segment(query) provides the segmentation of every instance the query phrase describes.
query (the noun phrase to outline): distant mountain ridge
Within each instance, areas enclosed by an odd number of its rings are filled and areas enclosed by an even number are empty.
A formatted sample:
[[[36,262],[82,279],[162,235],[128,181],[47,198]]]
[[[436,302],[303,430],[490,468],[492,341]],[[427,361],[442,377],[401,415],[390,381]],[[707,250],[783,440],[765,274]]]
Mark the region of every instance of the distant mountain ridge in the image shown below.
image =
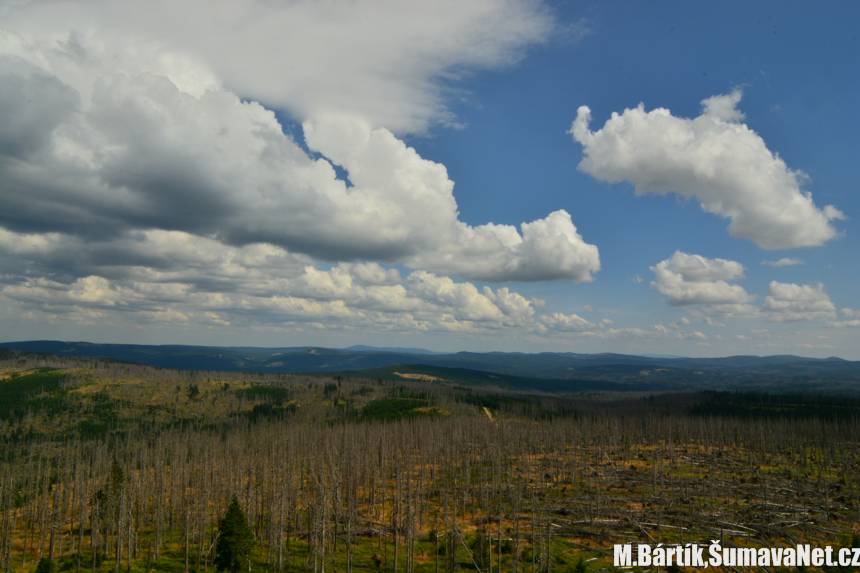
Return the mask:
[[[447,354],[444,352],[432,351],[418,348],[398,347],[377,347],[362,345],[354,345],[341,350],[353,352],[379,352],[402,353],[426,355],[434,355]]]
[[[279,348],[166,345],[102,344],[83,342],[28,341],[0,343],[0,348],[58,355],[100,357],[161,367],[188,370],[268,372],[345,372],[375,376],[384,372],[421,373],[429,367],[509,376],[512,383],[519,385],[525,379],[542,379],[535,387],[560,387],[570,385],[585,388],[595,387],[641,389],[652,388],[701,389],[761,387],[794,388],[834,388],[854,392],[860,391],[860,362],[835,358],[817,359],[785,355],[765,356],[735,356],[719,358],[668,358],[615,354],[539,353],[535,354],[496,352],[485,353],[463,352],[445,354],[410,348],[377,348],[365,346],[337,349],[305,346]],[[468,375],[477,380],[490,378]]]

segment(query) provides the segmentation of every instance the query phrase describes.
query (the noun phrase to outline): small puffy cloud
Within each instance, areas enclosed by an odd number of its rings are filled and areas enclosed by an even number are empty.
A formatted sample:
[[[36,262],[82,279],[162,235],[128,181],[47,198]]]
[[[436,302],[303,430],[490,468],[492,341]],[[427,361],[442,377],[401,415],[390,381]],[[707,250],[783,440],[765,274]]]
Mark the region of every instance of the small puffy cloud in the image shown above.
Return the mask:
[[[604,338],[648,339],[665,340],[683,340],[702,341],[708,339],[707,335],[699,331],[691,331],[680,328],[677,324],[672,323],[668,325],[660,324],[653,325],[647,329],[633,328],[610,329],[603,334]]]
[[[824,285],[820,283],[816,286],[787,283],[772,281],[769,286],[768,295],[765,299],[762,306],[762,313],[766,319],[779,322],[805,320],[833,320],[836,316],[836,308],[830,298],[824,291]]]
[[[690,313],[700,318],[708,325],[722,327],[724,323],[716,321],[711,317],[757,319],[775,322],[786,322],[804,320],[822,321],[836,319],[836,308],[821,283],[814,286],[771,281],[766,298],[759,307],[750,303],[756,298],[737,285],[727,283],[743,277],[744,268],[738,262],[722,259],[711,259],[678,251],[671,257],[651,267],[655,278],[650,287],[667,296],[671,306],[702,306],[701,310],[693,308]],[[851,318],[854,312],[850,311],[845,316]],[[753,332],[767,333],[767,329]]]
[[[840,310],[840,314],[845,317],[851,319],[860,319],[860,310],[856,310],[848,308],[844,308]]]
[[[703,307],[709,313],[724,318],[761,318],[761,311],[760,307],[750,304],[713,304]]]
[[[665,324],[656,324],[646,328],[630,327],[612,328],[614,322],[610,319],[603,319],[596,323],[590,322],[575,314],[567,315],[560,313],[541,315],[539,320],[544,328],[540,333],[550,335],[557,333],[567,334],[590,339],[607,340],[687,340],[695,342],[707,340],[708,336],[699,331],[685,330],[675,323]]]
[[[424,271],[417,271],[409,276],[409,291],[422,299],[440,307],[451,309],[458,318],[476,321],[502,321],[505,317],[505,313],[471,283],[455,283],[450,277],[440,277]]]
[[[544,314],[540,318],[541,323],[549,329],[564,332],[590,332],[600,329],[601,325],[592,323],[582,318],[575,314],[569,315],[565,315],[561,313]]]
[[[401,278],[399,272],[395,269],[386,269],[378,263],[373,262],[371,263],[342,263],[338,266],[352,276],[356,283],[363,285],[391,285],[398,284]]]
[[[697,255],[691,255],[678,251],[673,256],[651,268],[656,278],[651,284],[652,288],[668,297],[666,302],[673,306],[701,306],[701,309],[688,310],[692,315],[702,319],[708,326],[723,327],[724,323],[716,321],[711,317],[767,320],[774,322],[805,321],[832,321],[836,316],[836,308],[821,283],[814,286],[771,281],[768,293],[760,307],[750,303],[757,297],[748,293],[741,287],[727,282],[744,277],[744,268],[738,262],[721,259],[711,259]],[[843,317],[854,318],[854,312],[846,308]],[[765,329],[751,332],[767,334]]]
[[[116,284],[100,276],[90,276],[81,278],[70,284],[65,284],[38,277],[20,284],[6,286],[0,291],[5,296],[37,307],[48,308],[58,312],[66,312],[84,307],[95,308],[114,308],[123,312],[128,311],[156,309],[158,304],[175,302],[187,298],[187,285],[179,284],[170,284],[154,285],[143,283]]]
[[[181,312],[169,308],[165,310],[153,311],[142,311],[138,316],[139,320],[144,323],[157,323],[186,324],[190,322],[190,318],[188,316]]]
[[[503,312],[510,322],[521,324],[531,320],[535,313],[536,306],[533,301],[525,299],[522,295],[510,291],[507,287],[503,287],[494,292],[490,287],[485,286],[483,289],[483,295]]]
[[[566,280],[577,282],[590,282],[594,280],[592,273],[601,269],[597,246],[586,243],[573,225],[570,215],[565,210],[559,210],[542,219],[521,225],[522,235],[513,226],[489,224],[473,227],[460,223],[455,224],[456,238],[434,250],[429,250],[406,259],[406,264],[414,268],[421,268],[447,274],[458,274],[468,279],[494,282],[511,281],[543,281]]]
[[[655,280],[650,284],[653,289],[667,296],[669,304],[676,306],[715,305],[726,305],[745,304],[756,298],[748,294],[740,285],[731,285],[727,281],[743,278],[744,267],[738,263],[723,259],[711,259],[697,255],[692,255],[678,251],[673,256],[651,268],[655,275]]]
[[[34,234],[22,234],[11,232],[4,228],[0,227],[0,250],[12,255],[26,256],[41,255],[58,250],[64,244],[64,238],[62,234],[56,233]]]
[[[803,260],[795,258],[789,258],[785,257],[776,261],[764,260],[759,264],[774,267],[781,267],[790,266],[801,265],[805,264]]]
[[[801,185],[807,178],[804,173],[790,169],[780,157],[769,150],[760,136],[741,123],[743,116],[736,108],[742,93],[737,90],[730,94],[716,96],[703,100],[703,114],[693,119],[674,117],[669,110],[661,108],[646,112],[643,103],[634,109],[626,109],[620,114],[615,112],[600,130],[593,132],[589,129],[591,114],[588,107],[581,106],[569,132],[584,148],[584,157],[578,168],[600,180],[611,182],[627,181],[635,187],[637,194],[674,192],[684,197],[696,197],[704,210],[731,219],[729,230],[731,236],[750,239],[763,249],[774,249],[821,245],[839,234],[830,222],[845,216],[833,206],[816,207],[810,193],[802,191]]]
[[[740,263],[723,259],[710,259],[697,255],[691,255],[678,251],[670,258],[658,264],[662,268],[681,275],[684,281],[691,282],[707,282],[719,280],[727,281],[744,278],[744,268]]]
[[[586,312],[590,312],[590,313],[594,312],[594,308],[590,304],[586,304],[582,307]]]
[[[860,319],[853,319],[855,320],[837,321],[831,321],[826,323],[827,326],[833,328],[853,328],[860,327]]]

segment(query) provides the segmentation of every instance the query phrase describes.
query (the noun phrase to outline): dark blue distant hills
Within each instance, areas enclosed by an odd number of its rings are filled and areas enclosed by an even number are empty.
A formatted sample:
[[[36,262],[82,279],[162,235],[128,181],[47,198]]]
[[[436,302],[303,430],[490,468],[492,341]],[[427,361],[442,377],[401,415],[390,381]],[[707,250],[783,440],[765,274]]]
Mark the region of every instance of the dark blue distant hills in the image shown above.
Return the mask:
[[[446,353],[417,348],[391,347],[376,347],[361,345],[355,345],[344,349],[344,351],[357,352],[376,352],[399,353],[426,355],[433,355],[446,354]]]
[[[343,349],[308,347],[264,348],[258,347],[220,347],[173,345],[100,344],[84,342],[28,341],[0,343],[0,348],[53,355],[99,357],[174,369],[220,371],[336,373],[341,372],[374,376],[421,376],[452,381],[468,379],[472,384],[479,383],[542,388],[552,391],[570,387],[620,389],[718,389],[734,388],[813,389],[860,392],[860,362],[844,360],[836,357],[817,359],[788,355],[766,356],[736,356],[720,358],[699,358],[640,356],[608,353],[586,354],[549,352],[532,354],[499,352],[479,353],[472,352],[438,353],[416,348],[380,348],[359,345]]]

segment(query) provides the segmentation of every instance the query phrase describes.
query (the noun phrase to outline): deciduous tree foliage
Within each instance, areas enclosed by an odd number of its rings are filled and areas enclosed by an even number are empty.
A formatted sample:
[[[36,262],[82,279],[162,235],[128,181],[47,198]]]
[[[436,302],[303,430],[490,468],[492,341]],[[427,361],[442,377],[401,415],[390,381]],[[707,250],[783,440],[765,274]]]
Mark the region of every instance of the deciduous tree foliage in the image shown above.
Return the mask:
[[[234,495],[223,518],[219,520],[215,562],[216,567],[221,571],[228,571],[232,573],[248,569],[248,555],[253,547],[254,539],[252,530],[248,524],[247,519],[235,495]]]

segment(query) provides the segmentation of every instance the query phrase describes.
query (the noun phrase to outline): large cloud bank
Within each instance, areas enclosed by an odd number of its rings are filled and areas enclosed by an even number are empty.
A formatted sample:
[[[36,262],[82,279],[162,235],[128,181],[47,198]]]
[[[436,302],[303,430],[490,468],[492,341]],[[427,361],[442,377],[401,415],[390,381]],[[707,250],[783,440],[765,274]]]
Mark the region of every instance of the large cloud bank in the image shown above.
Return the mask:
[[[596,336],[615,336],[619,333],[606,328],[610,321],[590,322],[574,314],[544,314],[545,303],[538,299],[528,299],[506,287],[491,289],[421,270],[405,274],[374,262],[342,263],[323,270],[309,256],[290,253],[268,243],[229,248],[216,240],[178,231],[146,231],[104,241],[89,241],[60,234],[20,234],[0,229],[0,249],[9,254],[8,274],[17,278],[2,287],[2,296],[36,316],[52,320],[144,325],[279,328],[286,324],[299,329],[361,330],[380,333],[422,332],[495,333],[504,328],[528,335],[544,335],[566,331],[575,323],[578,332]]]
[[[115,71],[134,76],[145,71],[169,77],[182,90],[196,95],[217,84],[241,96],[291,111],[297,117],[305,119],[331,113],[352,112],[396,133],[422,130],[430,123],[455,120],[444,107],[445,80],[472,69],[503,66],[520,60],[528,46],[545,41],[553,32],[555,21],[538,3],[519,0],[434,1],[354,0],[269,2],[262,0],[155,0],[143,3],[100,0],[9,2],[2,16],[5,52],[37,50],[42,62],[53,69],[99,57]]]
[[[32,2],[3,8],[0,65],[0,247],[4,255],[3,295],[20,309],[84,321],[118,312],[144,322],[218,322],[339,321],[342,325],[379,324],[415,329],[465,329],[519,326],[546,331],[532,302],[507,289],[483,289],[448,277],[494,282],[558,280],[587,283],[600,268],[598,248],[584,241],[566,210],[517,226],[506,224],[469,225],[461,221],[445,166],[423,159],[395,134],[421,132],[434,123],[457,121],[443,106],[447,82],[466,70],[509,65],[552,32],[554,21],[535,2],[483,0],[466,3],[380,2],[208,2],[140,4],[84,1]],[[302,134],[286,134],[272,109],[278,107],[302,124]],[[394,263],[415,269],[405,276],[389,266]]]
[[[703,100],[703,114],[693,119],[674,117],[668,109],[659,108],[646,112],[643,104],[613,115],[599,131],[590,131],[591,112],[587,106],[580,107],[570,131],[576,141],[582,144],[585,156],[578,168],[598,179],[610,182],[626,181],[634,186],[637,194],[674,192],[682,196],[697,198],[704,210],[731,219],[729,231],[732,236],[751,240],[764,250],[821,245],[838,234],[830,221],[844,217],[839,210],[829,205],[820,210],[814,203],[811,196],[800,189],[806,174],[788,168],[784,161],[768,149],[761,137],[742,123],[743,115],[737,108],[742,92],[736,92]]]
[[[18,52],[0,61],[0,114],[8,119],[0,143],[5,210],[0,223],[15,232],[52,231],[91,238],[117,236],[132,230],[175,230],[215,237],[229,245],[268,243],[329,261],[358,260],[402,262],[433,272],[458,273],[467,278],[500,281],[567,280],[588,281],[599,267],[597,248],[584,242],[566,213],[561,211],[517,229],[509,225],[468,226],[459,221],[452,185],[443,166],[423,159],[386,129],[352,110],[307,117],[303,127],[308,148],[329,158],[313,158],[282,130],[273,113],[257,103],[247,101],[215,83],[183,89],[184,77],[203,78],[207,72],[185,61],[181,73],[159,68],[130,48],[111,49],[71,34],[65,40],[34,42],[19,35],[6,39]],[[331,161],[346,168],[352,187],[337,177]]]
[[[419,270],[406,274],[376,263],[342,263],[326,269],[319,268],[309,256],[292,254],[267,243],[228,248],[216,240],[178,231],[146,231],[107,241],[95,241],[85,249],[85,240],[57,234],[20,234],[0,229],[0,249],[10,254],[9,275],[18,277],[0,292],[34,318],[85,324],[129,325],[178,329],[194,326],[216,330],[252,328],[259,332],[278,331],[288,324],[292,331],[302,333],[326,331],[392,334],[433,333],[498,336],[502,329],[523,339],[563,340],[572,335],[595,339],[706,340],[705,334],[673,324],[659,324],[646,328],[614,328],[610,318],[590,321],[578,315],[548,311],[544,300],[526,297],[505,287],[494,289]],[[74,271],[76,278],[70,279],[61,273]]]

